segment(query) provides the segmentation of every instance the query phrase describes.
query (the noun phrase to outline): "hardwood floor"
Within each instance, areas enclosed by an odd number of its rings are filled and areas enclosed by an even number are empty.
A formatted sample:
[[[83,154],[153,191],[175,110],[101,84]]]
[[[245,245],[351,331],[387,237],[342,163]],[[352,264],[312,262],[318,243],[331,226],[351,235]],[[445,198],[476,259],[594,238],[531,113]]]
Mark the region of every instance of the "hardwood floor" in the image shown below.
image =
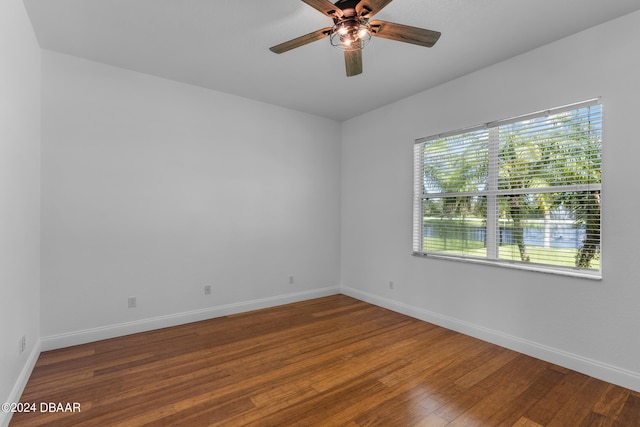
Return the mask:
[[[15,413],[10,426],[292,426],[520,426],[638,426],[640,418],[640,394],[561,367],[341,295],[328,297],[42,353],[20,401],[37,403],[37,413]],[[80,412],[40,412],[41,404],[46,403],[80,405]]]

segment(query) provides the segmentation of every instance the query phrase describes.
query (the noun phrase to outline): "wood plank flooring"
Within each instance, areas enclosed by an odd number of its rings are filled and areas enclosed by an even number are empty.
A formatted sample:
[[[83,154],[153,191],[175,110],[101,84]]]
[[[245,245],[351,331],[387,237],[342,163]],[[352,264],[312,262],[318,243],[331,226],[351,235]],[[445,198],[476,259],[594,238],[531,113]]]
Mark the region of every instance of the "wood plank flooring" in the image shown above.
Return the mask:
[[[551,426],[640,426],[640,394],[509,350],[341,295],[333,296],[42,353],[20,401],[37,403],[37,413],[15,413],[10,426],[350,426],[509,426],[528,427]],[[80,412],[40,412],[41,403],[80,403]]]

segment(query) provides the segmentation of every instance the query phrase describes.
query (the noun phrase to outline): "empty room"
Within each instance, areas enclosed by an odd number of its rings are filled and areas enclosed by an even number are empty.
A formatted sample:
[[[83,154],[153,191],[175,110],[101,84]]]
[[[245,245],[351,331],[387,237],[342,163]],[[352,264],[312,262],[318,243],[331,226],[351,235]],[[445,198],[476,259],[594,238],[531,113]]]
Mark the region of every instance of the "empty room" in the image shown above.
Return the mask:
[[[0,15],[0,426],[540,426],[636,426],[640,424],[640,243],[639,146],[635,124],[640,117],[640,3],[636,0],[337,0],[180,0],[1,0]]]

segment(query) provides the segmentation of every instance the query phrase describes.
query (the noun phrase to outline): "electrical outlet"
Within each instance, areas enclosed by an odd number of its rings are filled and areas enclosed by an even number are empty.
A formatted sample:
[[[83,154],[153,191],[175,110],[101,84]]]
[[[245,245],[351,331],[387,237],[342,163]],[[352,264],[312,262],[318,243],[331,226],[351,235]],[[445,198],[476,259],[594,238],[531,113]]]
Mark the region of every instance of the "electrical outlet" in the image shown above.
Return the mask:
[[[21,354],[25,351],[26,347],[26,335],[24,335],[20,338],[19,343],[19,354]]]
[[[204,294],[207,295],[211,295],[211,285],[205,285],[204,288]]]
[[[389,281],[389,289],[393,290],[394,289],[394,285],[395,286],[393,281]]]
[[[128,308],[133,308],[137,307],[137,301],[135,296],[133,297],[128,297]]]
[[[289,284],[293,284],[295,283],[294,276],[289,276]]]

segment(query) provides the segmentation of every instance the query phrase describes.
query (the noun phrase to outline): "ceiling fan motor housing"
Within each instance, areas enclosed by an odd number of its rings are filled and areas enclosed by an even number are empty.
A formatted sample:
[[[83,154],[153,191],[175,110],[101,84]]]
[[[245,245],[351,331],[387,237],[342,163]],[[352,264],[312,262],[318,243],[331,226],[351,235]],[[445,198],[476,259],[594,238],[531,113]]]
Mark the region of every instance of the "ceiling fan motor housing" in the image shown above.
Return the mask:
[[[330,40],[332,45],[346,51],[361,49],[370,41],[371,37],[372,31],[367,19],[359,16],[355,13],[355,9],[346,10],[342,18],[335,18],[335,25],[331,28]],[[347,14],[352,10],[353,14]]]

